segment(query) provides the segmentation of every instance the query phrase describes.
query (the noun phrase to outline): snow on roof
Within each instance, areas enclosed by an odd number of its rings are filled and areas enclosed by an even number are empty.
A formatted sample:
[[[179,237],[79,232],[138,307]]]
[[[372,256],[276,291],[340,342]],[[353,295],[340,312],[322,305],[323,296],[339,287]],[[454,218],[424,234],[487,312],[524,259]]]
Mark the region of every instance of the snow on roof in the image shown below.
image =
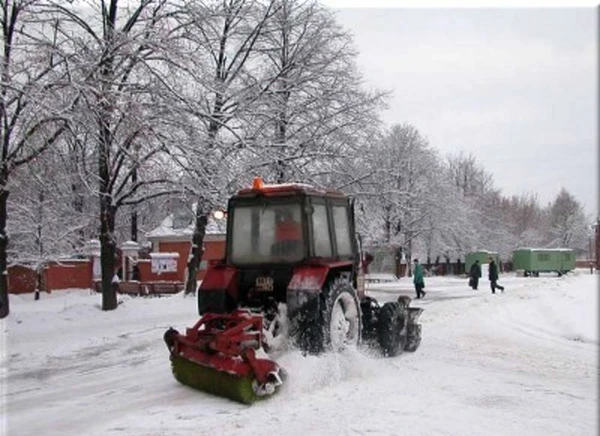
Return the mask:
[[[163,258],[179,258],[179,253],[177,252],[152,252],[154,253],[149,253],[151,258],[158,258],[156,259]]]
[[[300,182],[286,182],[288,183],[272,184],[264,184],[259,188],[249,187],[240,189],[237,194],[242,195],[259,192],[278,192],[296,190],[302,190],[315,192],[324,195],[331,195],[344,196],[346,195],[342,192],[332,188],[324,188]]]
[[[290,183],[270,184],[265,184],[264,186],[265,188],[274,187],[291,188],[295,187],[299,187],[309,189],[320,189],[316,187],[315,186],[304,183],[300,183],[288,182]]]
[[[174,220],[174,214],[171,214],[163,220],[159,226],[146,234],[147,239],[155,239],[167,237],[191,237],[194,230],[194,222],[193,218],[188,226],[180,228],[174,228],[173,224]],[[226,220],[216,220],[210,215],[205,232],[206,235],[224,235],[226,232]]]

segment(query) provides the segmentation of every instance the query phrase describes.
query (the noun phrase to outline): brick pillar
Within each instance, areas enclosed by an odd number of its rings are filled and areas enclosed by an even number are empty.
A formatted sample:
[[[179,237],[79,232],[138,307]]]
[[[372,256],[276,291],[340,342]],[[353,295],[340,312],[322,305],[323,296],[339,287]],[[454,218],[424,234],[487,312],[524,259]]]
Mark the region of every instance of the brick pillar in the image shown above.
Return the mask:
[[[122,270],[123,272],[122,281],[131,281],[132,279],[134,265],[136,265],[139,253],[140,246],[137,242],[133,241],[126,241],[121,245],[122,255]],[[139,276],[135,279],[139,281]]]

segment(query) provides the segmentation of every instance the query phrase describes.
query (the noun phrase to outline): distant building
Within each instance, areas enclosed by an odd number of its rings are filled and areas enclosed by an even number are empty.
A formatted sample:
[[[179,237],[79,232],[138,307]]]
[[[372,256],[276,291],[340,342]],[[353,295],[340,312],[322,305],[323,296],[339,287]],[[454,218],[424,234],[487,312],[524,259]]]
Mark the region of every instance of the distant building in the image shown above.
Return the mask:
[[[192,234],[194,230],[194,212],[179,210],[166,217],[158,227],[147,233],[146,237],[152,244],[152,251],[150,255],[153,260],[153,271],[160,271],[161,267],[166,269],[165,274],[170,280],[185,281],[187,277],[187,263],[190,255]],[[204,239],[204,252],[197,278],[202,279],[205,274],[209,261],[216,260],[223,258],[225,253],[226,219],[218,220],[211,217],[208,222]],[[153,252],[162,254],[153,256]]]

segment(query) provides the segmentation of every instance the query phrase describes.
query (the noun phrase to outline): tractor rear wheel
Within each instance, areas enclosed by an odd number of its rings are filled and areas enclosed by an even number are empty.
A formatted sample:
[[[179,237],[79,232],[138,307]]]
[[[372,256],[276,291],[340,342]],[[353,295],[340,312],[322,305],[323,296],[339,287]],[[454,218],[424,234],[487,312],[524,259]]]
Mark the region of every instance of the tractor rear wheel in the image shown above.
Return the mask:
[[[325,351],[339,351],[349,346],[358,345],[361,338],[361,315],[359,302],[354,289],[347,280],[337,279],[324,288],[320,296],[318,314],[307,323],[305,322],[300,331],[300,345],[304,350],[314,354],[318,354]]]
[[[399,304],[395,302],[386,302],[381,308],[379,312],[378,319],[377,333],[379,345],[385,357],[394,357],[402,353],[405,346],[405,336],[401,335],[404,324],[404,320],[403,313]]]
[[[329,329],[328,344],[333,351],[339,351],[348,346],[354,346],[358,345],[360,341],[361,323],[359,303],[353,288],[348,282],[343,282],[336,286],[335,290],[332,289],[331,298],[332,305],[328,309],[328,323]]]

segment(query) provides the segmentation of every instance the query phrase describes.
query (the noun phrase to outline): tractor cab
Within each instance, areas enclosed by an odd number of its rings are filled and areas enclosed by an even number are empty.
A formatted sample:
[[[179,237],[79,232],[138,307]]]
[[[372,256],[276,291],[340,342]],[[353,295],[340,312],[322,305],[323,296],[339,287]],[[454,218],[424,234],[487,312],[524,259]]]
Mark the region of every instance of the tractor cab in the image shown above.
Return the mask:
[[[265,185],[260,178],[256,178],[251,188],[242,189],[228,201],[226,251],[223,262],[211,266],[199,290],[198,299],[199,314],[210,312],[224,313],[242,307],[264,310],[280,303],[289,303],[290,285],[310,282],[319,283],[319,290],[329,274],[343,275],[356,287],[357,283],[359,260],[357,244],[355,238],[354,218],[351,202],[345,195],[337,191],[320,189],[304,184],[289,184]],[[301,288],[298,292],[316,295],[313,290]],[[221,283],[224,277],[230,277],[226,289]]]
[[[244,189],[230,199],[228,207],[228,223],[226,263],[240,267],[262,265],[289,265],[312,261],[337,260],[353,261],[356,256],[356,249],[353,240],[355,231],[349,199],[339,192],[331,190],[321,190],[308,185],[296,184],[264,185],[261,179],[256,178],[251,189]]]

